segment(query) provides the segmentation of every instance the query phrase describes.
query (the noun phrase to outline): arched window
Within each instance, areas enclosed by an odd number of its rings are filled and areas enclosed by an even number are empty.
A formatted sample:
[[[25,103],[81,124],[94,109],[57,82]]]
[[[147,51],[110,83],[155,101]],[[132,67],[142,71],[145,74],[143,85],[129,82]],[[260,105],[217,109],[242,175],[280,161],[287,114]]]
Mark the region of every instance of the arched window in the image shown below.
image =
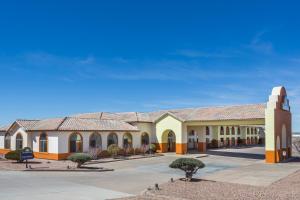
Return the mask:
[[[241,133],[240,127],[238,127],[237,134],[240,135]]]
[[[70,153],[75,153],[82,152],[82,136],[78,133],[73,133],[72,135],[71,133],[69,144],[70,146],[69,147]]]
[[[220,135],[224,135],[224,130],[223,126],[221,126],[220,131]]]
[[[132,135],[129,133],[125,133],[123,137],[123,148],[127,149],[126,148],[132,147]]]
[[[249,134],[249,128],[247,128],[247,134]]]
[[[236,128],[232,127],[232,135],[235,135],[235,129]]]
[[[251,135],[253,135],[253,128],[251,128]]]
[[[196,131],[192,130],[187,134],[191,137],[194,137],[195,136],[195,132]]]
[[[39,152],[48,152],[48,142],[47,135],[46,133],[42,133],[39,138]]]
[[[229,127],[226,127],[226,135],[229,135],[230,134],[230,130]]]
[[[6,133],[5,135],[5,139],[4,148],[6,149],[10,149],[11,139],[11,137],[9,133]]]
[[[23,138],[21,134],[19,132],[16,137],[16,150],[20,150],[23,149]]]
[[[107,147],[111,145],[111,144],[115,144],[118,145],[118,136],[114,133],[110,133],[107,139]]]
[[[254,129],[254,133],[256,136],[257,132],[257,129],[255,127]]]
[[[206,135],[210,135],[210,131],[208,126],[206,126]]]
[[[141,137],[141,144],[144,145],[149,145],[149,135],[148,134],[144,132]]]
[[[101,149],[102,145],[102,142],[101,135],[97,133],[93,133],[90,137],[89,142],[89,146],[90,150],[92,148],[97,148]]]

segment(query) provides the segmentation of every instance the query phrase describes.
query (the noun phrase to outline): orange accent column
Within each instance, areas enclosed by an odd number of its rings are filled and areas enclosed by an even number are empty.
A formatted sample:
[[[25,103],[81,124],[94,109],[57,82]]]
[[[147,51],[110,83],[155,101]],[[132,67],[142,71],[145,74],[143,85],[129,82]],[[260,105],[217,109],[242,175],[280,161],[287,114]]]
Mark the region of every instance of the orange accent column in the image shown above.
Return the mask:
[[[276,163],[276,152],[274,151],[266,151],[265,153],[265,157],[266,163]]]
[[[6,155],[5,154],[11,151],[10,149],[0,149],[0,154]]]
[[[187,144],[185,143],[176,143],[176,154],[186,154],[187,152]]]
[[[204,142],[198,142],[198,148],[199,152],[203,153],[206,152],[206,143]]]
[[[156,144],[157,152],[158,152],[162,153],[167,152],[167,143],[156,143],[155,146]]]

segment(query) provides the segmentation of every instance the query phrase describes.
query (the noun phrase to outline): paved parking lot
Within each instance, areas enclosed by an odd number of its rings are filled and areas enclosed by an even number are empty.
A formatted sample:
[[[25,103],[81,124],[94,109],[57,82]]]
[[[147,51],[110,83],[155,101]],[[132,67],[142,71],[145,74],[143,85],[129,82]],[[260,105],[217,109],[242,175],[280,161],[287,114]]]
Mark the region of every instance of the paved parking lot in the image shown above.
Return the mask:
[[[152,186],[156,183],[164,183],[168,181],[172,178],[176,179],[183,176],[183,173],[177,170],[168,168],[168,165],[179,156],[172,154],[166,154],[165,156],[152,158],[116,162],[100,164],[100,166],[115,169],[115,171],[98,173],[90,172],[26,172],[0,171],[0,199],[10,200],[11,199],[28,199],[32,200],[49,199],[100,199],[115,198],[139,194],[148,187]],[[223,178],[219,181],[227,181],[227,179],[232,179],[233,174],[237,174],[233,179],[238,180],[245,170],[248,172],[247,176],[251,176],[251,172],[255,172],[255,170],[262,170],[266,166],[261,158],[256,156],[263,152],[261,147],[254,147],[246,149],[219,150],[208,152],[208,157],[200,158],[207,166],[198,172],[197,177],[204,177],[212,179]],[[276,173],[280,172],[280,176],[274,175],[269,180],[269,182],[286,175],[299,168],[298,162],[288,170],[278,167]],[[246,156],[246,158],[241,155],[237,156],[238,153],[253,154],[252,158]],[[202,155],[197,154],[187,155],[188,157],[197,157]],[[215,155],[224,153],[228,155]]]

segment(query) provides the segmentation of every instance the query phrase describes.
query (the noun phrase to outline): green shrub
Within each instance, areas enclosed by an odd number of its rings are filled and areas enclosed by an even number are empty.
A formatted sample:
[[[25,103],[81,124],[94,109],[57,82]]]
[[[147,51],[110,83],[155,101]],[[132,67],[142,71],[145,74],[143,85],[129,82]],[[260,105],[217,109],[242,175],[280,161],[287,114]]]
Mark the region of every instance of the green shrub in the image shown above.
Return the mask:
[[[92,158],[89,154],[83,153],[75,153],[71,155],[67,158],[67,159],[73,162],[76,162],[77,164],[77,168],[80,168],[84,163],[89,161],[93,159]]]
[[[15,151],[11,151],[5,154],[5,158],[9,160],[15,160],[19,162],[21,161],[20,155],[22,151],[23,150],[13,150]]]
[[[205,166],[205,164],[199,160],[192,158],[180,158],[178,159],[177,159],[170,164],[169,167],[172,168],[183,170],[185,172],[185,176],[186,180],[190,181],[191,180],[193,175],[199,170],[197,169],[204,168]]]
[[[102,150],[104,151],[102,151],[97,155],[101,158],[107,158],[111,156],[107,150]]]
[[[155,153],[157,149],[155,144],[150,144],[149,149],[151,153]]]
[[[116,157],[117,156],[120,149],[116,144],[111,144],[108,148],[107,150],[111,156]]]

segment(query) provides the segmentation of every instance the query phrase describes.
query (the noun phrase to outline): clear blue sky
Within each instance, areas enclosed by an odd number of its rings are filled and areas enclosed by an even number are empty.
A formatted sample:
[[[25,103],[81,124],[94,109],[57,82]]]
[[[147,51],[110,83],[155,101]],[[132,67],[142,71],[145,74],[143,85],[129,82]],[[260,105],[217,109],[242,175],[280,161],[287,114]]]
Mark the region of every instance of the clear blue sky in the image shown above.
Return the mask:
[[[300,4],[295,1],[204,1],[160,1],[156,0],[146,1],[112,1],[11,1],[0,2],[0,68],[1,72],[0,87],[1,94],[0,109],[0,125],[6,124],[17,118],[43,118],[61,116],[82,112],[111,111],[151,111],[159,109],[254,103],[266,102],[273,86],[282,85],[286,86],[292,107],[294,131],[300,131],[300,86],[300,19]]]

